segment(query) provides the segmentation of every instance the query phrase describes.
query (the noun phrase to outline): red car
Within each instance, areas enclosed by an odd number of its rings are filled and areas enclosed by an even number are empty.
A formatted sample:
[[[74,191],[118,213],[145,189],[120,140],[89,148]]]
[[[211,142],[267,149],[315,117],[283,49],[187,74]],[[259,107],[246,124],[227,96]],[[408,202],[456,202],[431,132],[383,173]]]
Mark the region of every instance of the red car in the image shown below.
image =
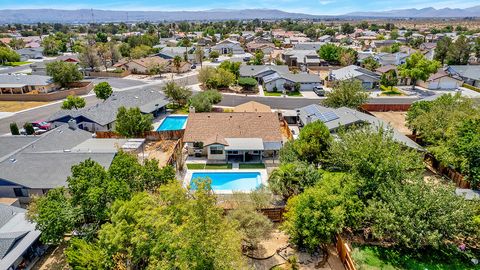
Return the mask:
[[[32,124],[33,126],[38,128],[41,129],[46,130],[50,130],[52,128],[52,124],[47,122],[43,120],[39,120],[39,121],[32,122]]]

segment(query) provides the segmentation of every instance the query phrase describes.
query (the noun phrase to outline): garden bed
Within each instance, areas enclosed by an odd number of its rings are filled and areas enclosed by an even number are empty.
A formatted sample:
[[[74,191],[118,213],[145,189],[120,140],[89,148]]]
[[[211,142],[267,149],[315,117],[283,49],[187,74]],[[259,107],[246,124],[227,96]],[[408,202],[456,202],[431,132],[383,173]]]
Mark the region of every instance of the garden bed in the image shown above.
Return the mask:
[[[189,170],[211,170],[228,169],[232,169],[232,165],[231,163],[225,164],[214,164],[196,163],[187,163],[186,165]]]
[[[265,164],[263,163],[244,163],[246,164],[241,163],[240,165],[239,163],[239,169],[265,169]]]
[[[272,92],[264,91],[264,95],[267,96],[283,96],[283,93],[281,92]],[[298,91],[290,91],[292,92],[287,92],[286,95],[292,97],[302,97],[302,94]]]

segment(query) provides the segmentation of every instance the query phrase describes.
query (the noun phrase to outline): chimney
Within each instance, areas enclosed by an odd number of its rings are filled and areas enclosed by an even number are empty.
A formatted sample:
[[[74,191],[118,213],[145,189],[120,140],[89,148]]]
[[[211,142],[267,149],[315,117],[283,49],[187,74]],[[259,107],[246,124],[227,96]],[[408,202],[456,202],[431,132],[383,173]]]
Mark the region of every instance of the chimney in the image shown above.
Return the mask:
[[[71,118],[68,122],[68,125],[70,129],[75,130],[77,128],[77,124],[76,120],[72,118],[72,120]]]

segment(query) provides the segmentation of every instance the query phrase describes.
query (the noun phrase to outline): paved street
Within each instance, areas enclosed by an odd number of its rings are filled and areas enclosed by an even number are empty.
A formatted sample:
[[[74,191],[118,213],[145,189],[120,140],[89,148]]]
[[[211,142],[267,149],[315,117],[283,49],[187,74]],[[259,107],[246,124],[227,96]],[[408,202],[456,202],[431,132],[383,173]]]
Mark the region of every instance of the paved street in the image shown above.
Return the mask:
[[[87,81],[91,81],[95,84],[106,81],[107,82],[114,88],[118,89],[122,89],[130,87],[146,85],[148,83],[137,80],[134,80],[118,78],[113,78],[101,77],[103,78],[86,79]]]
[[[312,99],[308,98],[295,98],[273,97],[249,96],[244,96],[224,94],[222,102],[218,105],[223,106],[235,106],[250,101],[257,101],[265,104],[275,109],[294,109],[313,104],[317,104],[321,102],[321,98]],[[45,106],[18,113],[0,120],[0,134],[4,134],[9,132],[9,124],[15,122],[20,125],[24,123],[47,118],[54,113],[60,110],[60,101],[52,104]],[[165,80],[161,81],[156,81],[147,83],[135,80],[127,80],[115,78],[108,78],[104,79],[95,79],[96,82],[107,81],[113,85],[115,84],[120,91],[126,91],[143,87],[158,89],[160,90]],[[369,103],[398,104],[410,104],[418,98],[395,98],[383,97],[369,100]],[[182,78],[175,79],[176,82],[182,85],[192,85],[198,83],[196,75],[189,75]],[[97,99],[94,95],[91,94],[85,97],[87,103],[86,107],[93,106],[101,101]]]

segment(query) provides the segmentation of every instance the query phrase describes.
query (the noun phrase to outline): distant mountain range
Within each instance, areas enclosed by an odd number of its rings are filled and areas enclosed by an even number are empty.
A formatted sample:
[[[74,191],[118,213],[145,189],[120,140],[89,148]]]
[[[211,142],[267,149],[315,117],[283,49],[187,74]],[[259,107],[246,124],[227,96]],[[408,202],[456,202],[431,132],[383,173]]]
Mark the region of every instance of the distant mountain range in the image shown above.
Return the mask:
[[[293,13],[272,9],[244,9],[240,10],[226,9],[219,9],[200,11],[122,11],[86,9],[71,10],[49,9],[8,9],[0,10],[0,23],[33,23],[42,22],[75,23],[108,22],[169,21],[179,21],[186,20],[197,21],[230,20],[273,19],[282,19],[286,18],[299,19],[355,17],[415,18],[454,17],[480,17],[480,5],[469,8],[461,9],[452,9],[448,8],[440,9],[431,8],[415,9],[407,9],[373,12],[354,12],[342,15],[330,16],[305,14],[301,13]]]
[[[362,17],[386,17],[390,18],[395,17],[404,18],[427,18],[444,17],[442,18],[451,17],[480,17],[480,5],[479,5],[468,8],[462,9],[457,8],[453,9],[449,8],[437,9],[431,7],[419,9],[402,9],[385,11],[375,12],[354,12],[346,14],[343,16]]]

